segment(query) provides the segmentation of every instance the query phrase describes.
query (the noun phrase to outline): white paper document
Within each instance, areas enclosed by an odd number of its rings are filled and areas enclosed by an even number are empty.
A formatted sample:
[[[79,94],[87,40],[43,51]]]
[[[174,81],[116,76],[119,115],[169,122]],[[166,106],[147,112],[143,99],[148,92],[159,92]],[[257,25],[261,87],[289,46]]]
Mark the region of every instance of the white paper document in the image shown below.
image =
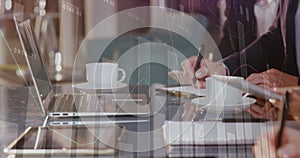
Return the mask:
[[[228,145],[233,144],[231,145],[240,144],[254,144],[255,140],[263,133],[267,132],[271,128],[266,122],[262,123],[224,123],[219,121],[187,122],[182,122],[166,121],[164,125],[164,136],[166,145],[177,146],[182,147],[182,145]]]

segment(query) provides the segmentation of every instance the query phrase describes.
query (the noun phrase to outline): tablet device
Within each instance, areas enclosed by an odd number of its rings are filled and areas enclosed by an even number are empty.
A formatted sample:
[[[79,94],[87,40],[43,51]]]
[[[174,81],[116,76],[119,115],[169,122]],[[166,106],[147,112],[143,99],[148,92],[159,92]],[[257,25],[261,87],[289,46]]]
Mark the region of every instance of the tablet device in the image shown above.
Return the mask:
[[[98,155],[109,155],[113,154],[117,151],[119,142],[122,141],[125,130],[125,128],[114,125],[104,125],[102,126],[85,126],[61,127],[29,127],[16,139],[7,147],[4,149],[4,153],[8,155],[37,156],[54,155],[69,156]]]
[[[284,98],[284,96],[275,92],[269,90],[251,83],[245,80],[244,80],[241,82],[237,82],[236,80],[232,80],[229,78],[225,80],[221,78],[226,77],[224,76],[214,75],[211,77],[221,82],[226,82],[226,84],[227,84],[238,89],[240,89],[244,91],[242,92],[249,93],[255,96],[266,100],[273,99],[283,100]]]

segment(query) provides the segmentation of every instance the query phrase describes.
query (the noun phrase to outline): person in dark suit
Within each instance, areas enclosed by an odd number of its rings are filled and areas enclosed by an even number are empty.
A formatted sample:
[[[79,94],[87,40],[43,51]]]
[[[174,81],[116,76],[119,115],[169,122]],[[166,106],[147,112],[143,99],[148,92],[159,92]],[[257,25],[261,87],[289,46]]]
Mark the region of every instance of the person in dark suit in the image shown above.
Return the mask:
[[[226,20],[223,25],[222,29],[223,35],[218,45],[219,50],[223,58],[227,57],[235,52],[238,52],[242,50],[262,35],[266,33],[276,17],[276,15],[278,8],[278,4],[279,0],[226,0],[226,7],[225,12]],[[241,12],[240,8],[243,8],[243,12]],[[243,32],[240,31],[243,30]]]
[[[204,59],[201,62],[201,67],[197,72],[193,72],[197,57],[195,56],[189,58],[182,62],[182,66],[184,71],[184,76],[191,79],[195,76],[198,80],[195,84],[196,87],[205,87],[205,81],[204,79],[212,74],[231,75],[242,76],[246,78],[253,73],[259,73],[270,70],[278,76],[277,79],[284,80],[288,80],[274,85],[278,87],[283,86],[290,86],[297,85],[298,75],[299,77],[298,65],[300,61],[297,64],[296,51],[296,28],[300,28],[300,26],[295,27],[295,15],[298,7],[298,0],[291,0],[289,1],[281,1],[280,4],[279,14],[269,32],[265,34],[255,41],[243,51],[235,53],[223,60],[224,64],[208,61]],[[257,82],[265,82],[274,83],[270,77],[261,77],[261,81]],[[249,81],[253,80],[258,78],[252,76]],[[271,74],[270,73],[259,74],[267,76]],[[300,50],[297,51],[300,55]]]
[[[198,79],[196,86],[201,87],[205,87],[204,79],[212,74],[233,75],[248,77],[248,80],[252,81],[255,79],[262,80],[256,83],[263,82],[274,83],[279,79],[284,81],[283,83],[289,85],[279,85],[283,82],[278,83],[276,87],[294,85],[299,83],[300,55],[300,4],[299,0],[282,0],[280,4],[280,10],[274,26],[270,30],[270,31],[254,42],[240,53],[236,53],[223,60],[224,64],[211,62],[204,60],[202,60],[200,69],[195,73],[192,69],[196,62],[196,57],[192,57],[184,61],[182,64],[184,70],[184,74],[189,77],[195,75]],[[262,137],[261,143],[256,145],[257,147],[255,152],[257,157],[266,157],[270,158],[274,157],[300,157],[300,151],[298,150],[300,139],[299,135],[300,131],[295,130],[290,128],[286,128],[283,134],[283,143],[280,148],[276,149],[275,146],[278,130],[272,131]],[[261,75],[261,78],[251,76],[254,72],[259,73],[253,75]],[[297,94],[295,98],[299,98],[300,94]],[[274,77],[269,77],[272,73]],[[299,105],[299,101],[295,104]]]
[[[296,36],[297,32],[299,32],[298,27],[300,30],[300,16],[296,16],[297,9],[300,14],[298,7],[298,0],[294,0],[284,1],[282,0],[279,5],[279,12],[274,24],[270,29],[270,31],[262,36],[241,52],[238,52],[224,59],[223,63],[207,61],[204,58],[201,62],[201,67],[195,74],[194,69],[198,57],[195,56],[191,57],[182,62],[182,66],[184,71],[183,75],[185,79],[193,80],[194,74],[197,80],[194,86],[198,88],[205,87],[205,78],[212,74],[231,75],[243,76],[249,81],[272,89],[280,87],[293,86],[298,85],[298,80],[299,72],[298,68],[300,64],[300,49],[299,47],[300,39],[297,41],[296,37],[300,37],[300,35]],[[264,117],[268,115],[258,103],[250,107],[251,114],[256,117]],[[297,52],[299,58],[297,60]]]
[[[225,14],[226,18],[226,20],[223,25],[222,29],[223,35],[218,44],[218,48],[223,58],[227,57],[235,52],[236,52],[240,51],[253,42],[257,37],[256,18],[255,20],[254,8],[256,1],[257,0],[226,0],[226,6],[224,14]],[[247,8],[247,15],[245,14],[241,15],[240,12],[240,7],[239,9],[240,4],[243,8]],[[241,26],[244,31],[244,36],[240,35],[238,29],[238,24],[242,24],[242,26]]]

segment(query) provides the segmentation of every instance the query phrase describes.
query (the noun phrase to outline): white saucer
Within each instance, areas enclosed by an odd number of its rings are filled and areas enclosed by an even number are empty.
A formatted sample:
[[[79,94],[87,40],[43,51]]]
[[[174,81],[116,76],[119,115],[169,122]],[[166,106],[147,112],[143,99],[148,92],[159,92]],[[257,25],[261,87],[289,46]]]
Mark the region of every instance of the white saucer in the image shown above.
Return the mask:
[[[216,105],[213,103],[211,103],[209,98],[207,97],[199,97],[201,98],[196,98],[191,101],[193,104],[199,107],[202,107],[203,109],[207,109],[208,112],[216,113],[225,112],[241,112],[241,111],[250,107],[250,105],[254,104],[256,101],[256,99],[251,98],[247,97],[243,98],[243,99],[240,103],[229,105]]]
[[[114,92],[124,88],[128,86],[128,84],[124,83],[120,83],[118,84],[114,87],[95,87],[95,86],[88,83],[89,82],[83,82],[85,83],[80,83],[72,85],[73,88],[81,90],[90,91],[94,91],[109,92]]]

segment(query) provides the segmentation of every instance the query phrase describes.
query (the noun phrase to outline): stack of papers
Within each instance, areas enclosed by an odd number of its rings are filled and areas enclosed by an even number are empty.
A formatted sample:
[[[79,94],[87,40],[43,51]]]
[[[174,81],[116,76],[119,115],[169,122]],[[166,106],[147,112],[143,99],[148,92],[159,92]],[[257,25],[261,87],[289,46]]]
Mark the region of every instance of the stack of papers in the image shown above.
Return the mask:
[[[233,144],[253,144],[257,137],[258,137],[264,132],[268,131],[269,127],[268,123],[264,122],[265,123],[224,123],[219,121],[187,122],[183,122],[167,121],[164,125],[165,142],[169,145],[209,145],[207,144],[213,145],[217,145],[226,144],[224,145]]]
[[[206,146],[224,146],[249,145],[253,145],[258,137],[263,133],[267,132],[270,126],[267,122],[261,123],[225,123],[218,121],[189,122],[181,122],[167,121],[164,125],[164,136],[165,142],[168,147],[167,149],[170,157],[174,157],[174,153],[180,153],[180,156],[189,156],[187,155],[182,155],[183,153],[190,154],[187,152],[182,151],[185,150],[189,150],[189,152],[192,147],[195,151],[195,148],[199,148]]]

